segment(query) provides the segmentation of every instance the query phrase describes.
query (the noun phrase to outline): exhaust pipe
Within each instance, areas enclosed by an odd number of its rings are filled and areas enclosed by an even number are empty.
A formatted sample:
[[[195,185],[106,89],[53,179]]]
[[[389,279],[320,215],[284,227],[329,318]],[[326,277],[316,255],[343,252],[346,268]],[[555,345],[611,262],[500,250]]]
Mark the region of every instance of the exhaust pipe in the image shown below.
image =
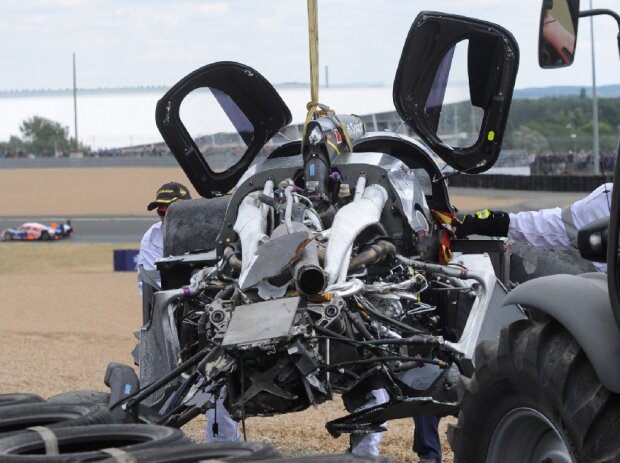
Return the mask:
[[[375,184],[365,188],[361,198],[341,208],[336,215],[330,232],[325,261],[325,270],[329,276],[328,284],[342,283],[346,280],[353,244],[358,235],[367,227],[379,222],[382,212],[388,197],[387,191],[382,186]]]
[[[318,247],[315,239],[312,239],[304,248],[299,259],[293,264],[292,273],[295,285],[299,292],[305,295],[313,295],[321,293],[326,286],[327,280],[325,273],[319,263],[319,258]],[[274,230],[271,239],[276,238],[289,232],[293,233],[298,232],[307,232],[308,236],[312,236],[311,230],[305,225],[296,221],[291,221],[289,224],[281,225]]]
[[[379,240],[363,251],[358,253],[355,257],[351,258],[348,270],[351,271],[363,266],[381,261],[388,255],[394,256],[396,253],[396,248],[394,244],[385,240]]]
[[[319,264],[318,251],[316,241],[312,240],[306,247],[299,261],[295,264],[293,273],[296,288],[301,293],[309,296],[321,293],[325,287],[327,281],[325,273]]]
[[[268,240],[267,231],[267,222],[268,206],[259,200],[261,194],[273,197],[273,189],[274,185],[273,181],[269,180],[265,184],[263,191],[257,191],[249,193],[242,201],[238,209],[237,218],[234,224],[233,228],[240,238],[242,249],[242,274],[247,271],[258,248],[260,242]]]

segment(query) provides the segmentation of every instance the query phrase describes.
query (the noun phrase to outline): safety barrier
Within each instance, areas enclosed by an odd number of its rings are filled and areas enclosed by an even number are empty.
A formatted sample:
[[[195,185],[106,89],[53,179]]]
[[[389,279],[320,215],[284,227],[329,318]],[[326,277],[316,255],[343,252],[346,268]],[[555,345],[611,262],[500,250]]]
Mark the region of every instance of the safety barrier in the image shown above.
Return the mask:
[[[613,181],[613,176],[576,176],[532,175],[528,176],[512,175],[491,174],[479,175],[463,175],[452,176],[448,180],[449,186],[454,187],[486,188],[493,189],[520,190],[571,192],[589,192],[606,182]]]
[[[114,271],[136,271],[137,267],[137,258],[139,251],[135,249],[118,249],[113,251],[114,265]]]

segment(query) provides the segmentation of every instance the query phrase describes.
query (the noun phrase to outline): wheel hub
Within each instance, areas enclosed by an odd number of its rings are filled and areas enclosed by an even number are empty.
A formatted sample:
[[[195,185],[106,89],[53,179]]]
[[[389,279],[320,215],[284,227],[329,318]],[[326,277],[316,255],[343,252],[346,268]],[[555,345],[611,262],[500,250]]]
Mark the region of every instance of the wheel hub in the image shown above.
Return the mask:
[[[567,444],[559,431],[550,420],[538,411],[530,408],[518,408],[510,411],[501,419],[496,428],[490,443],[486,463],[575,463],[572,457]]]

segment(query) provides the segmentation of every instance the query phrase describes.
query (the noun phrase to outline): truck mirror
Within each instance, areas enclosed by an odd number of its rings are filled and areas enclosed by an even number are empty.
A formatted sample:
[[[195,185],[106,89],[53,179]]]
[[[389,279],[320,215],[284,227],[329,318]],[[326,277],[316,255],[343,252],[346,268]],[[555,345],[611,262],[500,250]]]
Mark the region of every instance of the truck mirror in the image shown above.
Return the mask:
[[[543,68],[557,68],[571,65],[574,59],[578,26],[579,10],[579,0],[543,0],[541,11],[539,33],[539,65]]]

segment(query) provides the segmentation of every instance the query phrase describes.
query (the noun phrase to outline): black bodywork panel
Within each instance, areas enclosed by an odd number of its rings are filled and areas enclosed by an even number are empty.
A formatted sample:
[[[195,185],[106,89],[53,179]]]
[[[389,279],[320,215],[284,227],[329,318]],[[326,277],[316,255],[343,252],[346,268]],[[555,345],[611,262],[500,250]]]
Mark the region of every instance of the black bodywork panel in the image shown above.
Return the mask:
[[[415,20],[405,43],[395,80],[393,92],[394,103],[398,113],[428,147],[454,169],[471,173],[481,172],[491,167],[499,154],[518,65],[518,47],[510,33],[494,24],[463,17],[423,11]],[[255,70],[243,64],[232,62],[216,62],[194,71],[171,88],[156,105],[156,123],[164,139],[199,194],[207,198],[226,193],[232,189],[255,159],[261,149],[273,136],[291,122],[291,113],[273,86]],[[437,122],[443,106],[447,79],[442,73],[449,72],[450,60],[446,60],[446,54],[465,39],[469,42],[467,71],[470,85],[471,104],[485,111],[477,141],[468,148],[453,148],[442,141],[437,134]],[[190,134],[180,115],[181,104],[190,93],[202,91],[212,93],[215,111],[224,114],[230,123],[228,132],[209,126],[209,114],[202,114],[197,138],[202,140],[218,136],[237,136],[241,146],[234,153],[225,147],[217,155],[224,161],[222,166],[210,165],[209,157]],[[274,151],[274,157],[291,155],[297,144],[285,144]],[[417,153],[404,151],[401,155],[398,149],[390,154],[409,164],[417,160],[403,158]],[[401,142],[389,142],[389,138],[399,140],[399,136],[385,134],[382,144],[390,149]],[[357,150],[372,148],[365,143],[364,148],[358,144]],[[381,145],[375,145],[375,151],[382,151]],[[426,108],[431,99],[434,106]]]
[[[156,120],[157,126],[170,149],[200,195],[207,198],[228,192],[236,183],[267,141],[291,121],[291,113],[276,91],[266,79],[255,70],[243,64],[232,62],[217,62],[203,67],[193,72],[174,85],[159,101],[156,108]],[[247,149],[236,163],[222,172],[216,172],[208,164],[180,117],[181,103],[190,92],[200,88],[216,89],[221,96],[218,101],[247,144]],[[240,110],[242,114],[236,114],[254,127],[252,136],[243,137],[231,109]]]
[[[470,173],[480,173],[492,167],[499,155],[518,67],[519,53],[516,41],[508,31],[494,24],[470,18],[433,12],[422,12],[416,18],[407,38],[396,74],[393,92],[394,104],[398,113],[414,132],[439,156],[452,167],[460,171]],[[443,104],[453,51],[456,45],[465,40],[469,42],[467,59],[468,63],[469,91],[472,106],[480,108],[485,111],[478,139],[472,146],[464,148],[452,147],[441,140],[436,132],[439,118]]]

